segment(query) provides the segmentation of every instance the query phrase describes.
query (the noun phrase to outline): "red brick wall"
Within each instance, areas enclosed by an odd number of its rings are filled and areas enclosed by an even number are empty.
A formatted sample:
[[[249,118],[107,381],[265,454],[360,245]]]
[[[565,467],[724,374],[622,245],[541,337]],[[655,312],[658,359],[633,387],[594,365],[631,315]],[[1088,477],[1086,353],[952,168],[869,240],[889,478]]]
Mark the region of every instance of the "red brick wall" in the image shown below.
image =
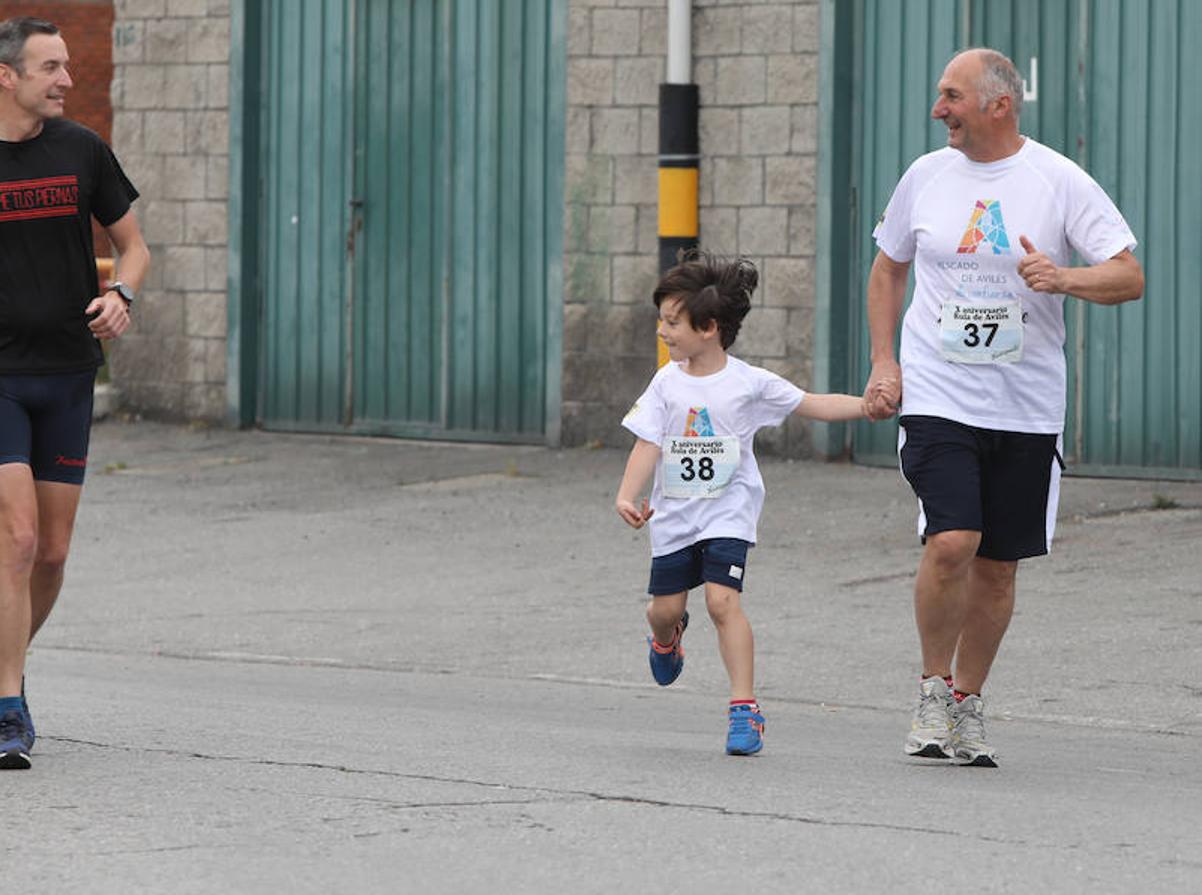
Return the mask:
[[[110,89],[113,73],[112,50],[112,33],[114,14],[112,2],[73,2],[66,0],[55,2],[20,2],[16,0],[0,0],[0,19],[27,15],[44,19],[58,26],[66,43],[70,57],[69,69],[74,85],[67,95],[66,115],[100,134],[107,141],[111,140],[112,116]],[[101,227],[94,226],[96,254],[101,257],[112,255],[111,249]]]

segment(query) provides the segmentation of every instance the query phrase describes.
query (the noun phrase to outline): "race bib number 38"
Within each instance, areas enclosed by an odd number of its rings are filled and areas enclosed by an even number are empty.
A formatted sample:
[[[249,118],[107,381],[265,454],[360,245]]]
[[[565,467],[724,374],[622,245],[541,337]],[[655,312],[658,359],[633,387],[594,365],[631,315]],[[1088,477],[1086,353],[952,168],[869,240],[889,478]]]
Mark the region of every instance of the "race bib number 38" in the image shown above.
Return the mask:
[[[1022,359],[1023,333],[1021,302],[1015,299],[981,303],[964,303],[954,300],[945,301],[942,306],[941,325],[941,348],[944,359],[952,362],[978,364],[1015,363]]]
[[[662,446],[663,465],[662,472],[663,493],[666,498],[714,498],[720,495],[729,483],[739,465],[739,442],[737,436],[704,436],[700,437],[669,437]]]

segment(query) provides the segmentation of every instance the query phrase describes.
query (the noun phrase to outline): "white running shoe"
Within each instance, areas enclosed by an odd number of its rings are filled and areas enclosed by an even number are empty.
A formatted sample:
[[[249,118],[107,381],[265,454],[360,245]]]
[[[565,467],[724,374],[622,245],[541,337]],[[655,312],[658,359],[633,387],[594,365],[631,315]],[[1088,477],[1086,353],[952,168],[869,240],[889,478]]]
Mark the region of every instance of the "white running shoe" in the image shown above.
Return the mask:
[[[934,676],[922,680],[920,686],[920,697],[912,719],[911,730],[905,742],[905,753],[912,756],[942,759],[952,757],[951,740],[951,709],[954,700],[950,689],[942,677]]]
[[[951,716],[953,723],[951,741],[954,758],[957,764],[981,767],[998,767],[996,752],[988,745],[985,734],[983,706],[983,699],[978,695],[969,695],[952,707]]]

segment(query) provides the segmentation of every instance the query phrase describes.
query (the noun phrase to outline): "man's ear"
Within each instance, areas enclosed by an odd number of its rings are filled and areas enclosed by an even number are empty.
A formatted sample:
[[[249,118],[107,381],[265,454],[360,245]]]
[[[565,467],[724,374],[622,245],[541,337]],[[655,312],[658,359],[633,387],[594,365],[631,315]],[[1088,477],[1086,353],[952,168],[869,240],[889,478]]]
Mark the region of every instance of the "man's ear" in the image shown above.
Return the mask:
[[[0,87],[7,89],[14,89],[18,77],[16,71],[9,65],[0,63]]]

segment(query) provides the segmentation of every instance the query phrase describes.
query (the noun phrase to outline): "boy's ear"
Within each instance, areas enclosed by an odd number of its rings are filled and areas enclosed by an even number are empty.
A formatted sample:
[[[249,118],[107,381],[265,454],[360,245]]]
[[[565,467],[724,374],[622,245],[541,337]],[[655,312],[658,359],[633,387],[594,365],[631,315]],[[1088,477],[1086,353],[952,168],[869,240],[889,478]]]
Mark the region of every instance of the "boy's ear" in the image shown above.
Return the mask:
[[[719,329],[717,321],[715,319],[711,319],[706,327],[700,331],[703,337],[708,338],[717,337],[719,334]]]

